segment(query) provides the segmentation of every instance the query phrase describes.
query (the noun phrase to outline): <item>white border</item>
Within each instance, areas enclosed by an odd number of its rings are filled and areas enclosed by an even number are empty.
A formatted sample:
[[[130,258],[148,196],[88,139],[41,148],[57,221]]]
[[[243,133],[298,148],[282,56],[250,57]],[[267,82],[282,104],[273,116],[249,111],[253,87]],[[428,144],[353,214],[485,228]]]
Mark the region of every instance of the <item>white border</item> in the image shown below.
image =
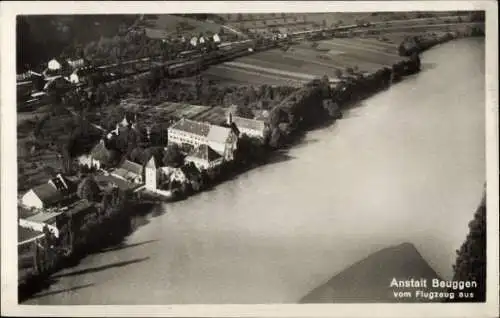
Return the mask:
[[[1,80],[1,144],[1,228],[2,238],[1,305],[2,315],[17,316],[126,316],[209,316],[228,317],[232,316],[261,317],[353,317],[365,316],[374,317],[498,317],[498,258],[498,222],[498,122],[498,16],[496,0],[485,1],[399,1],[297,2],[260,1],[196,2],[107,2],[103,1],[81,2],[39,2],[33,1],[1,2],[1,58],[0,62]],[[487,228],[488,234],[487,257],[488,283],[486,304],[378,304],[292,305],[185,305],[151,306],[21,306],[17,304],[17,252],[12,241],[17,237],[16,217],[17,211],[16,203],[17,191],[15,138],[16,134],[15,67],[15,14],[59,14],[84,13],[89,14],[134,13],[211,12],[235,13],[240,12],[315,12],[338,11],[412,11],[416,10],[436,11],[457,10],[483,10],[487,11],[486,30],[486,113],[487,171]]]

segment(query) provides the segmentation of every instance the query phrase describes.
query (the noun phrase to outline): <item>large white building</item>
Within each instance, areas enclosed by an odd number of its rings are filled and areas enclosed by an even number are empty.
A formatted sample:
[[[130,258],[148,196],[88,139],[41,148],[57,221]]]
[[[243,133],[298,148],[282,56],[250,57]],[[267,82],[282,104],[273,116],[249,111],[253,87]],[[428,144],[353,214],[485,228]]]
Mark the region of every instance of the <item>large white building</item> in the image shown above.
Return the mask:
[[[234,151],[236,150],[238,136],[234,130],[229,128],[198,122],[183,118],[177,122],[168,129],[168,142],[181,145],[186,143],[194,148],[197,148],[201,145],[207,145],[227,160],[232,160]]]

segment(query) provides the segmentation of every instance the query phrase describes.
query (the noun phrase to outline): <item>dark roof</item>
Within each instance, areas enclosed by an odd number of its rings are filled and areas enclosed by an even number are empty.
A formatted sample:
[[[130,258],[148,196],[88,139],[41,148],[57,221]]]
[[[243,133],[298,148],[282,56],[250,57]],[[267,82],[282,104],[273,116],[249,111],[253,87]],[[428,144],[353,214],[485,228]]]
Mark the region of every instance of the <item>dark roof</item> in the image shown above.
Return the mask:
[[[209,162],[211,162],[221,158],[221,155],[220,155],[214,150],[209,146],[205,144],[202,144],[191,152],[188,156],[194,157],[205,160]]]
[[[43,233],[43,232],[23,227],[22,227],[18,225],[18,243],[20,243],[37,237],[44,234]]]
[[[47,183],[32,188],[32,190],[40,199],[44,204],[49,204],[47,205],[53,204],[59,201],[63,198],[63,193],[59,191],[51,185]]]
[[[178,121],[173,125],[172,124],[171,129],[174,129],[179,130],[193,134],[202,136],[207,137],[210,131],[210,124],[198,122],[183,118],[182,119]]]

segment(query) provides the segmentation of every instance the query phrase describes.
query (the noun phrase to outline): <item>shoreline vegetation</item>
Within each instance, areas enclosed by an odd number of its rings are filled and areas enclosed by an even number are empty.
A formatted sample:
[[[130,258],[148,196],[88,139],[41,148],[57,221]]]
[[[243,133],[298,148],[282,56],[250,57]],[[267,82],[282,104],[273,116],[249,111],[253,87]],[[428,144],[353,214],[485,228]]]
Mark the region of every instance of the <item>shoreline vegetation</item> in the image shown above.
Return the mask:
[[[167,200],[158,198],[145,192],[124,191],[120,190],[95,200],[93,206],[98,216],[96,222],[90,224],[79,234],[80,240],[77,244],[72,241],[73,248],[69,252],[61,248],[61,238],[57,239],[49,236],[49,245],[53,250],[54,265],[47,269],[41,274],[30,278],[19,286],[19,302],[27,299],[36,293],[46,288],[54,281],[51,275],[55,272],[74,265],[81,259],[90,254],[103,251],[122,242],[135,229],[134,217],[147,215],[156,204],[163,202],[183,200],[198,192],[210,189],[221,183],[259,166],[287,159],[286,149],[298,144],[308,131],[333,124],[336,120],[342,117],[342,112],[358,102],[384,90],[408,76],[418,73],[421,69],[420,53],[436,45],[461,37],[475,35],[448,32],[437,36],[406,38],[400,46],[401,60],[390,67],[386,67],[368,75],[354,72],[341,77],[340,83],[332,87],[327,76],[313,80],[290,94],[269,111],[269,131],[263,141],[244,135],[239,139],[235,159],[222,165],[216,175],[202,172],[197,176],[196,181],[185,186],[172,188],[172,183],[169,189],[174,194],[174,198]],[[116,230],[113,232],[103,232],[103,228]]]

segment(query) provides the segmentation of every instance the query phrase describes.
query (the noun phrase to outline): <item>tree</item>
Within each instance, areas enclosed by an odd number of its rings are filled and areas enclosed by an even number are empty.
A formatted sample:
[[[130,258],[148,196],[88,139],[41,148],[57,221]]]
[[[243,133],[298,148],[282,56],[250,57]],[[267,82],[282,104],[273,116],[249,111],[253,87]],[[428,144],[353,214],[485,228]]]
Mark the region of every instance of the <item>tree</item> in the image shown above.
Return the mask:
[[[238,105],[236,108],[235,116],[252,119],[254,118],[254,115],[252,111],[249,107],[241,106],[243,105]]]
[[[478,302],[485,301],[486,293],[486,199],[484,196],[481,204],[474,214],[474,218],[469,224],[469,233],[461,247],[457,252],[457,257],[455,265],[453,266],[454,274],[453,280],[458,281],[476,281],[479,287],[467,289],[462,292],[466,293],[473,294],[473,297],[460,299],[460,302],[464,300]]]
[[[352,67],[348,67],[347,69],[346,67],[346,71],[349,75],[353,75],[354,73],[354,69]]]
[[[337,68],[336,70],[335,68],[335,74],[337,78],[342,78],[342,76],[343,74],[341,69]]]
[[[100,190],[95,180],[91,177],[86,177],[85,179],[81,181],[77,189],[77,194],[81,199],[85,199],[92,202],[97,202],[99,199]]]
[[[175,167],[179,167],[183,165],[183,162],[184,158],[178,145],[176,144],[169,144],[166,149],[163,158],[163,164],[166,166]]]

